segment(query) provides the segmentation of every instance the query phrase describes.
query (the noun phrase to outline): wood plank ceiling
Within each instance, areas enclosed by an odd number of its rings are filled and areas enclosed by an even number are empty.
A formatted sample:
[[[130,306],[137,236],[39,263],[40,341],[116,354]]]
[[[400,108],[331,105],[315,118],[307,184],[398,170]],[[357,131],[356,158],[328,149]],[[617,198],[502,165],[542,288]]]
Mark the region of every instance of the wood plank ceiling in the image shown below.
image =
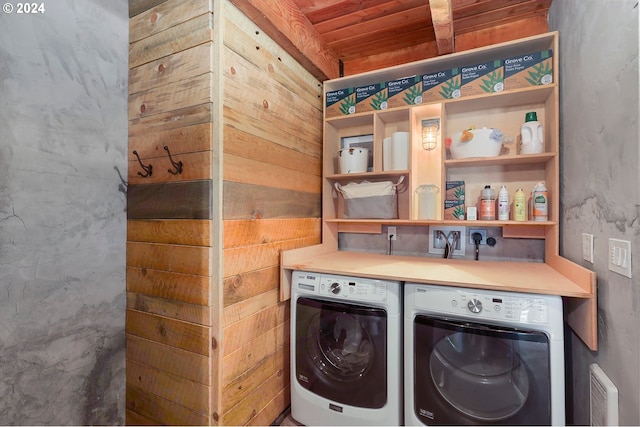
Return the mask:
[[[548,31],[547,14],[552,0],[277,0],[230,0],[259,25],[321,80],[338,77],[342,68],[344,76],[460,51],[537,34]]]

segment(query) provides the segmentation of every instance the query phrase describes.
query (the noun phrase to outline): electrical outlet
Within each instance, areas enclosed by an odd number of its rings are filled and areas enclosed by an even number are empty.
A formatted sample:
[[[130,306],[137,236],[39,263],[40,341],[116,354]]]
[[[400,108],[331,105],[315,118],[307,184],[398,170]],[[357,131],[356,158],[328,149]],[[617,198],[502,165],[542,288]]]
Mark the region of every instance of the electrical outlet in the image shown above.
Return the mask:
[[[487,243],[487,230],[485,229],[478,229],[470,228],[469,231],[469,244],[474,245],[475,247],[475,242],[473,239],[473,234],[475,233],[479,233],[482,237],[481,242],[480,240],[480,245],[486,245]]]
[[[387,229],[387,236],[388,240],[397,240],[397,231],[395,226],[388,226]]]
[[[434,254],[444,254],[444,250],[446,245],[447,239],[451,245],[454,243],[454,234],[459,232],[459,238],[455,239],[455,246],[453,252],[453,256],[464,256],[466,247],[466,227],[462,226],[429,226],[429,253]]]

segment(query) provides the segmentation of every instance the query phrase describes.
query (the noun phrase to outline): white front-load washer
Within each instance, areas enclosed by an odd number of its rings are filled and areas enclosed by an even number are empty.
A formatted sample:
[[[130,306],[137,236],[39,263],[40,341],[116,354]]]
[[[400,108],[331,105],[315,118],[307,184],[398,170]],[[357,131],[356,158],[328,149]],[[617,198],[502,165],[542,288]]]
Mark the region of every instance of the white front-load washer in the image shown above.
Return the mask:
[[[407,283],[404,287],[405,395],[405,425],[565,425],[565,414],[563,319],[562,298],[556,296]]]
[[[303,425],[401,425],[403,420],[402,389],[402,292],[400,282],[298,271],[294,271],[292,278],[291,307],[291,416]]]

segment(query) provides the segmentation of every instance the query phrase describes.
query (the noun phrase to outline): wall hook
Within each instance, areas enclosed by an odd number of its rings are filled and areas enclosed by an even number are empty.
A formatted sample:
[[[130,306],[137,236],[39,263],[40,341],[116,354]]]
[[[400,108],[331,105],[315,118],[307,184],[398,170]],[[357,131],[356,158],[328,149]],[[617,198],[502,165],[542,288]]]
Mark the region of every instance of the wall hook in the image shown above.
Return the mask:
[[[139,175],[143,177],[148,177],[152,175],[152,165],[150,164],[147,166],[144,165],[141,160],[136,150],[134,150],[133,153],[136,156],[139,163],[142,168],[146,173],[144,175],[142,172],[138,172],[138,176]]]
[[[172,169],[168,169],[168,173],[169,172],[175,175],[177,174],[181,174],[182,172],[183,165],[182,161],[177,162],[174,162],[171,156],[168,146],[164,146],[164,148],[167,152],[169,157],[169,159],[172,165],[176,170],[174,172]]]

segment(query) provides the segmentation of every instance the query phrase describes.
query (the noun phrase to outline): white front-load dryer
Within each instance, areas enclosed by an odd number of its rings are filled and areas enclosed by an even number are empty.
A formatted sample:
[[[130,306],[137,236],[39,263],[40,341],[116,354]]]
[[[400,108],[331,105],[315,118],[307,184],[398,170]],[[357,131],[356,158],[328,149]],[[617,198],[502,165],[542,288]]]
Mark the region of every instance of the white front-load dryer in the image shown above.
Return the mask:
[[[403,421],[402,390],[402,295],[400,282],[342,276],[332,274],[294,271],[292,278],[291,307],[291,416],[303,425],[401,425]]]
[[[563,319],[562,298],[557,296],[406,283],[404,288],[405,394],[405,425],[565,425],[565,414]]]

